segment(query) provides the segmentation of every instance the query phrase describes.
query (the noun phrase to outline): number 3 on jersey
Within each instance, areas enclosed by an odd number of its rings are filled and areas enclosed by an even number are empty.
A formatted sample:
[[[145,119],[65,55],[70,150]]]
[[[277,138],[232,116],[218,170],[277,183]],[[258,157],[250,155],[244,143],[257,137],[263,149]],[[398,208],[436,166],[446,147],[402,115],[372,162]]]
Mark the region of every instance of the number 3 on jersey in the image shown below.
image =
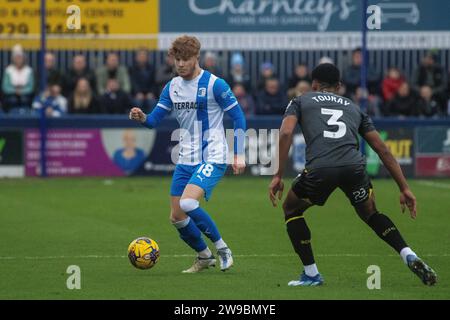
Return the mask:
[[[328,131],[324,130],[323,135],[325,138],[329,138],[338,139],[343,137],[346,133],[347,128],[346,127],[345,123],[341,121],[336,121],[343,116],[343,110],[337,110],[331,109],[321,108],[321,114],[327,115],[331,115],[331,116],[327,122],[328,126],[338,126],[338,130],[336,132]]]

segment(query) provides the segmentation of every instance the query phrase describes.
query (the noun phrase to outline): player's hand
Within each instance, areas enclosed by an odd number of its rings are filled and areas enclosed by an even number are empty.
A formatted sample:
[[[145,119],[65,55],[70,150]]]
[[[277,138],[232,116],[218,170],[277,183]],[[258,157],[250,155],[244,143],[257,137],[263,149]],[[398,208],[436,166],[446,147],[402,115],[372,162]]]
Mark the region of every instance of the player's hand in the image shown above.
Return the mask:
[[[245,170],[246,165],[245,162],[245,157],[243,156],[234,155],[234,162],[232,166],[233,169],[233,173],[236,175],[242,174]]]
[[[413,193],[408,189],[405,190],[400,193],[400,203],[402,212],[404,213],[406,207],[409,209],[410,215],[412,219],[415,219],[417,215],[416,204],[416,199]]]
[[[277,205],[277,197],[279,201],[280,200],[282,199],[282,196],[284,188],[284,184],[282,179],[278,176],[274,176],[269,186],[269,197],[271,201],[273,206],[276,207]]]
[[[129,114],[129,118],[132,120],[134,120],[143,123],[146,121],[147,117],[146,114],[139,108],[135,107],[133,108],[132,108]]]

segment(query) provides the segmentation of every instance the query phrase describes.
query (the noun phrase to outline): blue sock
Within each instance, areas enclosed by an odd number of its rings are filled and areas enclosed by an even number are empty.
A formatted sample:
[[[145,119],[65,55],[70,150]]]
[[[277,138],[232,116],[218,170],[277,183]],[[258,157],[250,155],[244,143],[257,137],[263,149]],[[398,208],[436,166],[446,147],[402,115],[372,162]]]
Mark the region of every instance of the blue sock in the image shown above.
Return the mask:
[[[202,237],[201,232],[194,221],[189,216],[187,219],[173,223],[177,229],[180,235],[180,238],[185,242],[193,249],[197,252],[199,252],[204,250],[208,247]]]
[[[199,207],[187,213],[194,221],[197,226],[212,242],[216,242],[222,238],[215,223],[214,222],[207,212],[200,207]]]
[[[218,230],[216,225],[206,211],[202,209],[199,205],[199,201],[195,199],[186,198],[188,199],[180,199],[180,208],[194,221],[197,226],[212,242],[216,242],[222,238]]]

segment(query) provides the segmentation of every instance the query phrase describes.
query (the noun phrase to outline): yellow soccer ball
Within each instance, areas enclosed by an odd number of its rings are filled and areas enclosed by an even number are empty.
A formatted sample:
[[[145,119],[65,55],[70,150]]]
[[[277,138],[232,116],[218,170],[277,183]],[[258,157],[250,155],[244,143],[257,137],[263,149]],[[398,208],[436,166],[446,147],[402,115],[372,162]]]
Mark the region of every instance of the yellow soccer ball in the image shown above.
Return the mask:
[[[128,257],[130,261],[133,266],[139,269],[150,269],[158,262],[160,255],[159,247],[155,240],[145,237],[141,237],[136,239],[131,242],[128,248]]]

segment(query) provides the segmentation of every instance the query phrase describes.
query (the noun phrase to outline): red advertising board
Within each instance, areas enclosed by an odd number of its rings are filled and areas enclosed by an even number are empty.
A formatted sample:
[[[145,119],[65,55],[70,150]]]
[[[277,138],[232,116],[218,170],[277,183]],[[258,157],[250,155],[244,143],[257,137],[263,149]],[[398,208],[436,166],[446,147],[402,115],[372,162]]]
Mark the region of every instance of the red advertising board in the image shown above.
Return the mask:
[[[450,177],[450,155],[441,155],[433,155],[435,156],[427,155],[417,155],[416,160],[416,177]]]

